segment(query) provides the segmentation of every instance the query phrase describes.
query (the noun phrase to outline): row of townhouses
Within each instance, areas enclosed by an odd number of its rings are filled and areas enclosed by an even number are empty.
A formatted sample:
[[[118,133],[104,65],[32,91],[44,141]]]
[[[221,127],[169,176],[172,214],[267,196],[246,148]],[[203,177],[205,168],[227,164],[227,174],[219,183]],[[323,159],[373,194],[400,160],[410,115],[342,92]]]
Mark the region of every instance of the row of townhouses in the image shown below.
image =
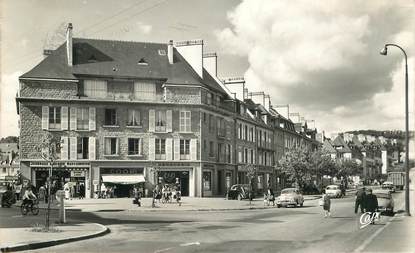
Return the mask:
[[[354,160],[363,166],[363,170],[362,177],[369,179],[374,179],[383,174],[384,175],[391,170],[393,166],[400,162],[399,155],[400,155],[397,139],[389,139],[382,136],[377,137],[368,135],[347,133],[341,133],[339,134],[333,134],[330,139],[325,139],[322,148],[324,151],[329,153],[333,160],[344,159],[349,159]]]
[[[198,197],[224,195],[230,186],[237,183],[248,183],[246,164],[253,164],[256,169],[254,189],[260,192],[269,187],[275,187],[278,181],[274,168],[275,163],[291,147],[302,145],[315,150],[320,144],[315,139],[315,130],[308,129],[304,124],[296,132],[296,125],[286,116],[281,115],[271,104],[270,97],[263,93],[249,92],[242,78],[220,80],[217,76],[217,54],[204,52],[203,40],[161,43],[117,41],[77,38],[72,37],[72,24],[68,25],[66,43],[56,49],[44,51],[47,55],[39,64],[19,78],[20,84],[17,102],[20,119],[20,163],[22,175],[38,188],[47,181],[49,165],[38,152],[44,133],[50,133],[61,140],[53,173],[59,173],[66,182],[75,182],[85,185],[85,197],[93,197],[103,184],[116,186],[117,196],[128,196],[133,184],[142,183],[149,189],[157,183],[180,184],[182,195]]]

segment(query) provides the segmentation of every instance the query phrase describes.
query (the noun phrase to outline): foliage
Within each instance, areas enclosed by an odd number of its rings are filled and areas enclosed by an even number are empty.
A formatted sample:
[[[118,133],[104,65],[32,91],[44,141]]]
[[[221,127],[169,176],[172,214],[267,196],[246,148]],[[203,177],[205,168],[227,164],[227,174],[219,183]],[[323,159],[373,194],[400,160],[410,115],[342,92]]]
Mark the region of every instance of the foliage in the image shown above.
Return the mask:
[[[312,171],[311,169],[312,165],[311,158],[311,153],[306,148],[300,147],[302,148],[295,148],[288,151],[278,162],[277,166],[281,173],[285,174],[288,180],[297,184],[301,188],[307,181],[311,180]]]
[[[249,180],[249,198],[250,204],[251,206],[252,194],[252,181],[255,177],[257,172],[257,168],[252,164],[247,164],[246,163],[245,168],[247,172],[247,176]]]
[[[8,137],[4,137],[0,139],[0,143],[18,143],[19,141],[19,137],[15,136],[6,136]]]
[[[346,177],[354,175],[362,175],[363,171],[363,165],[358,163],[354,160],[345,159],[341,159],[341,160],[336,161],[336,172],[335,176],[340,177]]]
[[[332,159],[329,153],[325,152],[321,150],[317,150],[311,153],[311,170],[313,173],[313,175],[317,176],[317,178],[321,180],[321,179],[324,175],[333,176],[335,175],[336,171],[336,165]]]
[[[41,143],[38,147],[38,152],[40,152],[41,157],[45,160],[52,163],[58,159],[58,151],[61,147],[61,143],[60,138],[54,135],[49,132],[46,132],[42,137]]]

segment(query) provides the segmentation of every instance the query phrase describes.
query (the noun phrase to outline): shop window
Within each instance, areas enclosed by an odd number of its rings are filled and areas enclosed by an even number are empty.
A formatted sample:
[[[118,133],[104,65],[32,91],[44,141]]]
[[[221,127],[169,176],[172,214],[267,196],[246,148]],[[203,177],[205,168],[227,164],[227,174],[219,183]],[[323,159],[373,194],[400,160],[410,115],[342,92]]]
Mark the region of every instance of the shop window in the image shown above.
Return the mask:
[[[203,190],[206,191],[211,191],[211,174],[213,173],[206,171],[204,171],[203,174]]]
[[[77,108],[77,122],[76,120],[77,126],[77,130],[89,130],[89,109],[87,108]]]
[[[116,109],[105,109],[105,125],[110,126],[116,126],[117,124],[117,116]]]
[[[141,114],[139,110],[135,110],[129,109],[128,112],[128,117],[127,126],[141,126]]]
[[[61,129],[61,107],[49,107],[49,129]]]
[[[138,138],[128,138],[128,155],[141,155],[141,144],[140,146],[141,140]]]
[[[119,146],[118,142],[118,138],[110,137],[106,137],[104,142],[105,148],[105,155],[118,155],[118,146]]]
[[[87,159],[90,157],[88,156],[89,138],[87,137],[82,137],[77,139],[77,159]]]
[[[180,111],[180,132],[191,132],[191,112],[189,111]]]
[[[190,140],[180,140],[180,159],[183,160],[189,160],[190,158]]]
[[[155,158],[158,160],[165,160],[166,158],[166,139],[155,139]]]

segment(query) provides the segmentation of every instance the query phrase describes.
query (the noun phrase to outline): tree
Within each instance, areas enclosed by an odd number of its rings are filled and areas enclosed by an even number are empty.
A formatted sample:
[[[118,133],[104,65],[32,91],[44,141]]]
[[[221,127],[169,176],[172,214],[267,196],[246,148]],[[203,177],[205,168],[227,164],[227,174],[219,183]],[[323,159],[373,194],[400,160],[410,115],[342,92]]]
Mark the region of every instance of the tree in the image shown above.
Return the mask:
[[[336,176],[338,177],[342,177],[346,178],[350,176],[357,175],[361,175],[363,172],[363,165],[358,163],[354,160],[350,159],[341,159],[336,162]]]
[[[285,174],[291,182],[295,182],[300,189],[302,189],[306,182],[311,180],[311,172],[310,168],[312,167],[310,156],[311,157],[309,150],[303,147],[298,147],[300,148],[295,148],[288,151],[279,161],[277,166],[281,172]]]
[[[311,155],[311,170],[313,174],[317,177],[318,183],[321,183],[323,176],[329,176],[333,177],[335,175],[336,171],[336,166],[330,155],[330,154],[321,150],[315,150]]]
[[[252,164],[246,164],[245,167],[247,171],[247,175],[249,182],[249,202],[251,206],[252,196],[252,182],[255,177],[257,172],[257,168]]]
[[[46,219],[45,223],[46,230],[49,230],[50,224],[50,210],[51,194],[51,190],[52,172],[54,164],[58,158],[58,150],[60,150],[60,138],[56,136],[55,136],[49,132],[46,132],[42,137],[40,145],[38,147],[38,151],[43,159],[48,162],[49,166],[50,166],[49,171],[49,176],[47,180],[48,186],[48,205],[46,215]]]

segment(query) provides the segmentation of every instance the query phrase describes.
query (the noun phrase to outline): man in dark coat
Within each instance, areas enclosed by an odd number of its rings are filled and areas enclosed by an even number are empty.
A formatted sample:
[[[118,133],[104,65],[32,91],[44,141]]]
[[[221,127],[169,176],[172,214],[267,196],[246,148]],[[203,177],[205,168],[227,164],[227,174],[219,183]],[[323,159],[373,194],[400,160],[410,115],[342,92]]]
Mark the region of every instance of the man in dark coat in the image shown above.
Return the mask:
[[[366,212],[376,212],[378,208],[378,201],[376,195],[372,194],[372,189],[369,189],[367,194],[364,199],[364,207]]]
[[[365,187],[364,187],[360,189],[356,192],[355,209],[355,213],[357,214],[359,206],[360,206],[361,213],[365,212],[364,211],[364,199],[366,194],[365,191]]]

